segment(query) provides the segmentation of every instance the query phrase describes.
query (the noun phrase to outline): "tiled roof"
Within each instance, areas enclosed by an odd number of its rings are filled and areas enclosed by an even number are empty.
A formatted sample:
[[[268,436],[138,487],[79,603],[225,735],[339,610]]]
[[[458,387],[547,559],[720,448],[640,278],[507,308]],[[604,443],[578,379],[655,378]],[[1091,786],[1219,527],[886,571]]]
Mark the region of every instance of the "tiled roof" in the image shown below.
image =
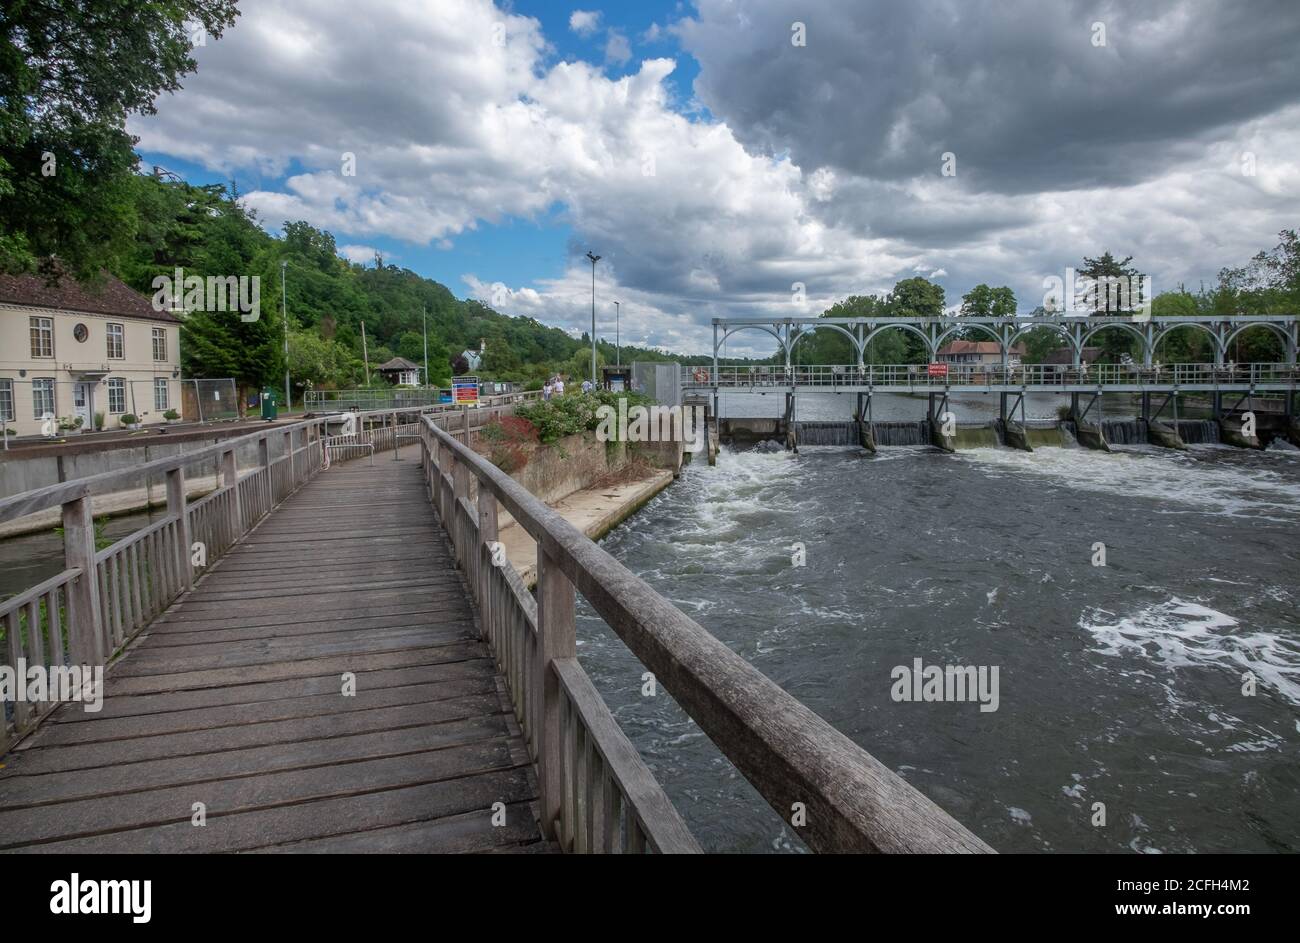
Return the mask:
[[[394,358],[379,366],[375,369],[382,371],[389,370],[415,370],[420,368],[417,365],[406,359],[401,357],[394,357]]]
[[[69,274],[62,274],[53,286],[41,275],[11,275],[0,273],[0,303],[65,311],[139,318],[178,323],[180,319],[169,311],[155,310],[150,299],[131,288],[108,272],[103,272],[98,283],[91,285],[79,282]]]
[[[1000,354],[1002,349],[1000,343],[989,341],[972,341],[956,340],[939,349],[938,354],[943,355],[976,353],[981,354]],[[1010,348],[1009,353],[1021,355],[1025,352],[1025,346],[1017,343]]]

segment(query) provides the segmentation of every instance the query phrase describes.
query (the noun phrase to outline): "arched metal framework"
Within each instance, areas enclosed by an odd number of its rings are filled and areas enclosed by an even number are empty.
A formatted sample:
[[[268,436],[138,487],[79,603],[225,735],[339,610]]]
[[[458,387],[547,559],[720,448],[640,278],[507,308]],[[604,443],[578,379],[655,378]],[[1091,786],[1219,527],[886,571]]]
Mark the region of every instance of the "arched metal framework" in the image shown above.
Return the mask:
[[[947,316],[931,318],[917,317],[877,318],[713,318],[714,340],[713,360],[716,373],[721,344],[736,331],[751,329],[761,330],[775,338],[788,368],[795,343],[817,330],[830,329],[848,338],[860,367],[871,342],[887,330],[905,330],[922,339],[931,361],[949,337],[965,329],[979,329],[1000,345],[1003,363],[1007,362],[1010,350],[1029,331],[1046,327],[1060,334],[1071,348],[1073,364],[1078,367],[1086,342],[1103,330],[1116,327],[1133,336],[1141,344],[1143,365],[1151,365],[1157,344],[1179,327],[1196,327],[1214,340],[1215,364],[1224,364],[1230,342],[1246,329],[1264,327],[1278,335],[1285,345],[1285,362],[1295,365],[1300,344],[1300,315],[1148,317],[1136,316],[1059,316],[992,318]]]

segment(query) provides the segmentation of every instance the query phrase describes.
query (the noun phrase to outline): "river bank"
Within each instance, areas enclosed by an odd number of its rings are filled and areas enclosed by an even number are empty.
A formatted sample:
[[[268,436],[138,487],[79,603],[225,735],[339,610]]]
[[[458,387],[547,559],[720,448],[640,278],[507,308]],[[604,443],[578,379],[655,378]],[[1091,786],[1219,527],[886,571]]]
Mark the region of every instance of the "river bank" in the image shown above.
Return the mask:
[[[547,504],[567,521],[595,542],[599,540],[632,515],[673,482],[674,476],[670,470],[652,469],[627,481],[609,481],[578,490]],[[531,588],[536,584],[536,543],[523,528],[503,514],[498,539],[505,549],[507,557],[526,587]]]

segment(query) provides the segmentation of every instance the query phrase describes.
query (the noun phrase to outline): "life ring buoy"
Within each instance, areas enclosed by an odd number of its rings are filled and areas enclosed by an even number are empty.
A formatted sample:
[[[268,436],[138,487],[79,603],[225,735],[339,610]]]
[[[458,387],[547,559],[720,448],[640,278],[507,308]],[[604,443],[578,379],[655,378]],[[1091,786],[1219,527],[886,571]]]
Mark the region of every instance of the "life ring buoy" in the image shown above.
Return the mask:
[[[706,369],[700,368],[696,368],[693,373],[694,380],[701,383],[708,382],[709,378],[709,373]]]

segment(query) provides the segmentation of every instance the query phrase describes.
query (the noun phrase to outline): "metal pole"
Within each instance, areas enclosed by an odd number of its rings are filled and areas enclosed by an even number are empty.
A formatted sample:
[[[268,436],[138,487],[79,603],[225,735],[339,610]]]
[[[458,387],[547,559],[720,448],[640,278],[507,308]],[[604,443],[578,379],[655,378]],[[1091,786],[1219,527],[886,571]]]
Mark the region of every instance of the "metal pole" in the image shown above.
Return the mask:
[[[423,339],[424,361],[424,385],[427,386],[429,381],[428,358],[427,331],[427,305],[422,308],[422,325]]]
[[[621,366],[621,344],[619,322],[620,324],[620,302],[615,300],[616,312],[616,366]]]
[[[361,327],[363,346],[363,359],[365,370],[365,379],[366,385],[368,388],[370,380],[368,365],[368,352],[366,340],[365,326],[364,321],[361,321]]]
[[[287,261],[283,259],[281,263],[282,285],[283,349],[285,364],[285,408],[287,413],[291,408],[291,398],[288,339],[287,318],[287,308],[286,277]]]
[[[596,375],[597,371],[596,358],[597,360],[596,339],[595,300],[595,285],[596,263],[602,258],[589,251],[586,257],[591,261],[592,267],[591,319],[591,382],[594,388],[597,382]]]

